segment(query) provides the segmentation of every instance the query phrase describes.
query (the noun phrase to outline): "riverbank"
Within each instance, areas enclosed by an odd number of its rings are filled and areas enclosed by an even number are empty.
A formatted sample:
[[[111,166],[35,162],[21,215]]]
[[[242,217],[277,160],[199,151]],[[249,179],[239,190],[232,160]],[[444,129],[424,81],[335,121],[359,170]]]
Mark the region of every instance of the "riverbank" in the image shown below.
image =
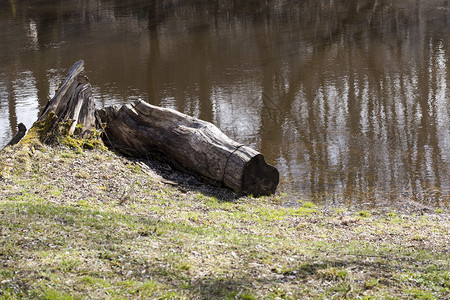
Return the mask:
[[[395,208],[371,210],[354,210],[344,207],[320,207],[308,202],[300,202],[298,207],[282,206],[284,194],[261,198],[239,197],[228,190],[212,186],[198,180],[191,174],[177,172],[164,163],[132,161],[105,150],[84,150],[35,144],[32,149],[8,148],[0,152],[0,298],[33,298],[56,299],[83,298],[230,299],[261,299],[350,298],[447,299],[450,293],[449,246],[450,218],[447,207],[433,210],[400,211]]]

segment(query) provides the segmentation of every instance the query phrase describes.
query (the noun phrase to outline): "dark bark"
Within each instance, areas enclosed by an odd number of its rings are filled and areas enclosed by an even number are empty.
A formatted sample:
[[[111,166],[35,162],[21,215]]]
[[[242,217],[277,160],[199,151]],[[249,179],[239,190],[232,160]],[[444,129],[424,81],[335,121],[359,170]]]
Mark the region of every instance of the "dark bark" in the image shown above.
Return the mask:
[[[11,146],[16,144],[24,137],[27,130],[25,125],[23,123],[19,123],[18,126],[18,131],[6,146]]]

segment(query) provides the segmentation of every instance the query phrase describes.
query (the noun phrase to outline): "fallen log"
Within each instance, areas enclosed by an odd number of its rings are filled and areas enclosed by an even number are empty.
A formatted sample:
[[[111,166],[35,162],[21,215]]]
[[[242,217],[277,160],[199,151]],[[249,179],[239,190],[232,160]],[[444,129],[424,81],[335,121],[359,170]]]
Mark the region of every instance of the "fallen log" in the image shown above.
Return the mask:
[[[258,195],[265,195],[274,193],[279,181],[279,174],[276,168],[266,163],[262,154],[229,138],[215,126],[211,123],[194,118],[171,109],[154,106],[140,100],[119,107],[115,106],[98,111],[101,121],[106,123],[105,132],[106,142],[115,149],[126,154],[139,157],[147,157],[153,153],[159,153],[196,172],[206,177],[222,183],[229,188],[249,194]]]

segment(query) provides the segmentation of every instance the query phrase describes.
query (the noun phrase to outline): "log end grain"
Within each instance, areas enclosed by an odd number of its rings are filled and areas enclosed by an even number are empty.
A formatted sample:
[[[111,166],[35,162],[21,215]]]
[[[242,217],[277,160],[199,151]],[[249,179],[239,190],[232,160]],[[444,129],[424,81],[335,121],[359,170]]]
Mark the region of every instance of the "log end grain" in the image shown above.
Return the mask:
[[[242,178],[242,189],[244,193],[251,194],[255,196],[268,195],[273,194],[275,191],[279,182],[279,174],[278,170],[274,167],[266,163],[263,154],[258,154],[250,159],[244,167]]]

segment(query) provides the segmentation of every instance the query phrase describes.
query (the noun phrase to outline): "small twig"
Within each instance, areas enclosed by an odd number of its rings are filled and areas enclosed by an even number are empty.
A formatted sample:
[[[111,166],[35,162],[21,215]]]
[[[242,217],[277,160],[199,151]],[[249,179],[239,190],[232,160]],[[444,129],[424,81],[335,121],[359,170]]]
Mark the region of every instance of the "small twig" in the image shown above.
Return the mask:
[[[119,200],[119,205],[122,205],[130,198],[128,193],[128,189],[125,189],[120,199]]]

